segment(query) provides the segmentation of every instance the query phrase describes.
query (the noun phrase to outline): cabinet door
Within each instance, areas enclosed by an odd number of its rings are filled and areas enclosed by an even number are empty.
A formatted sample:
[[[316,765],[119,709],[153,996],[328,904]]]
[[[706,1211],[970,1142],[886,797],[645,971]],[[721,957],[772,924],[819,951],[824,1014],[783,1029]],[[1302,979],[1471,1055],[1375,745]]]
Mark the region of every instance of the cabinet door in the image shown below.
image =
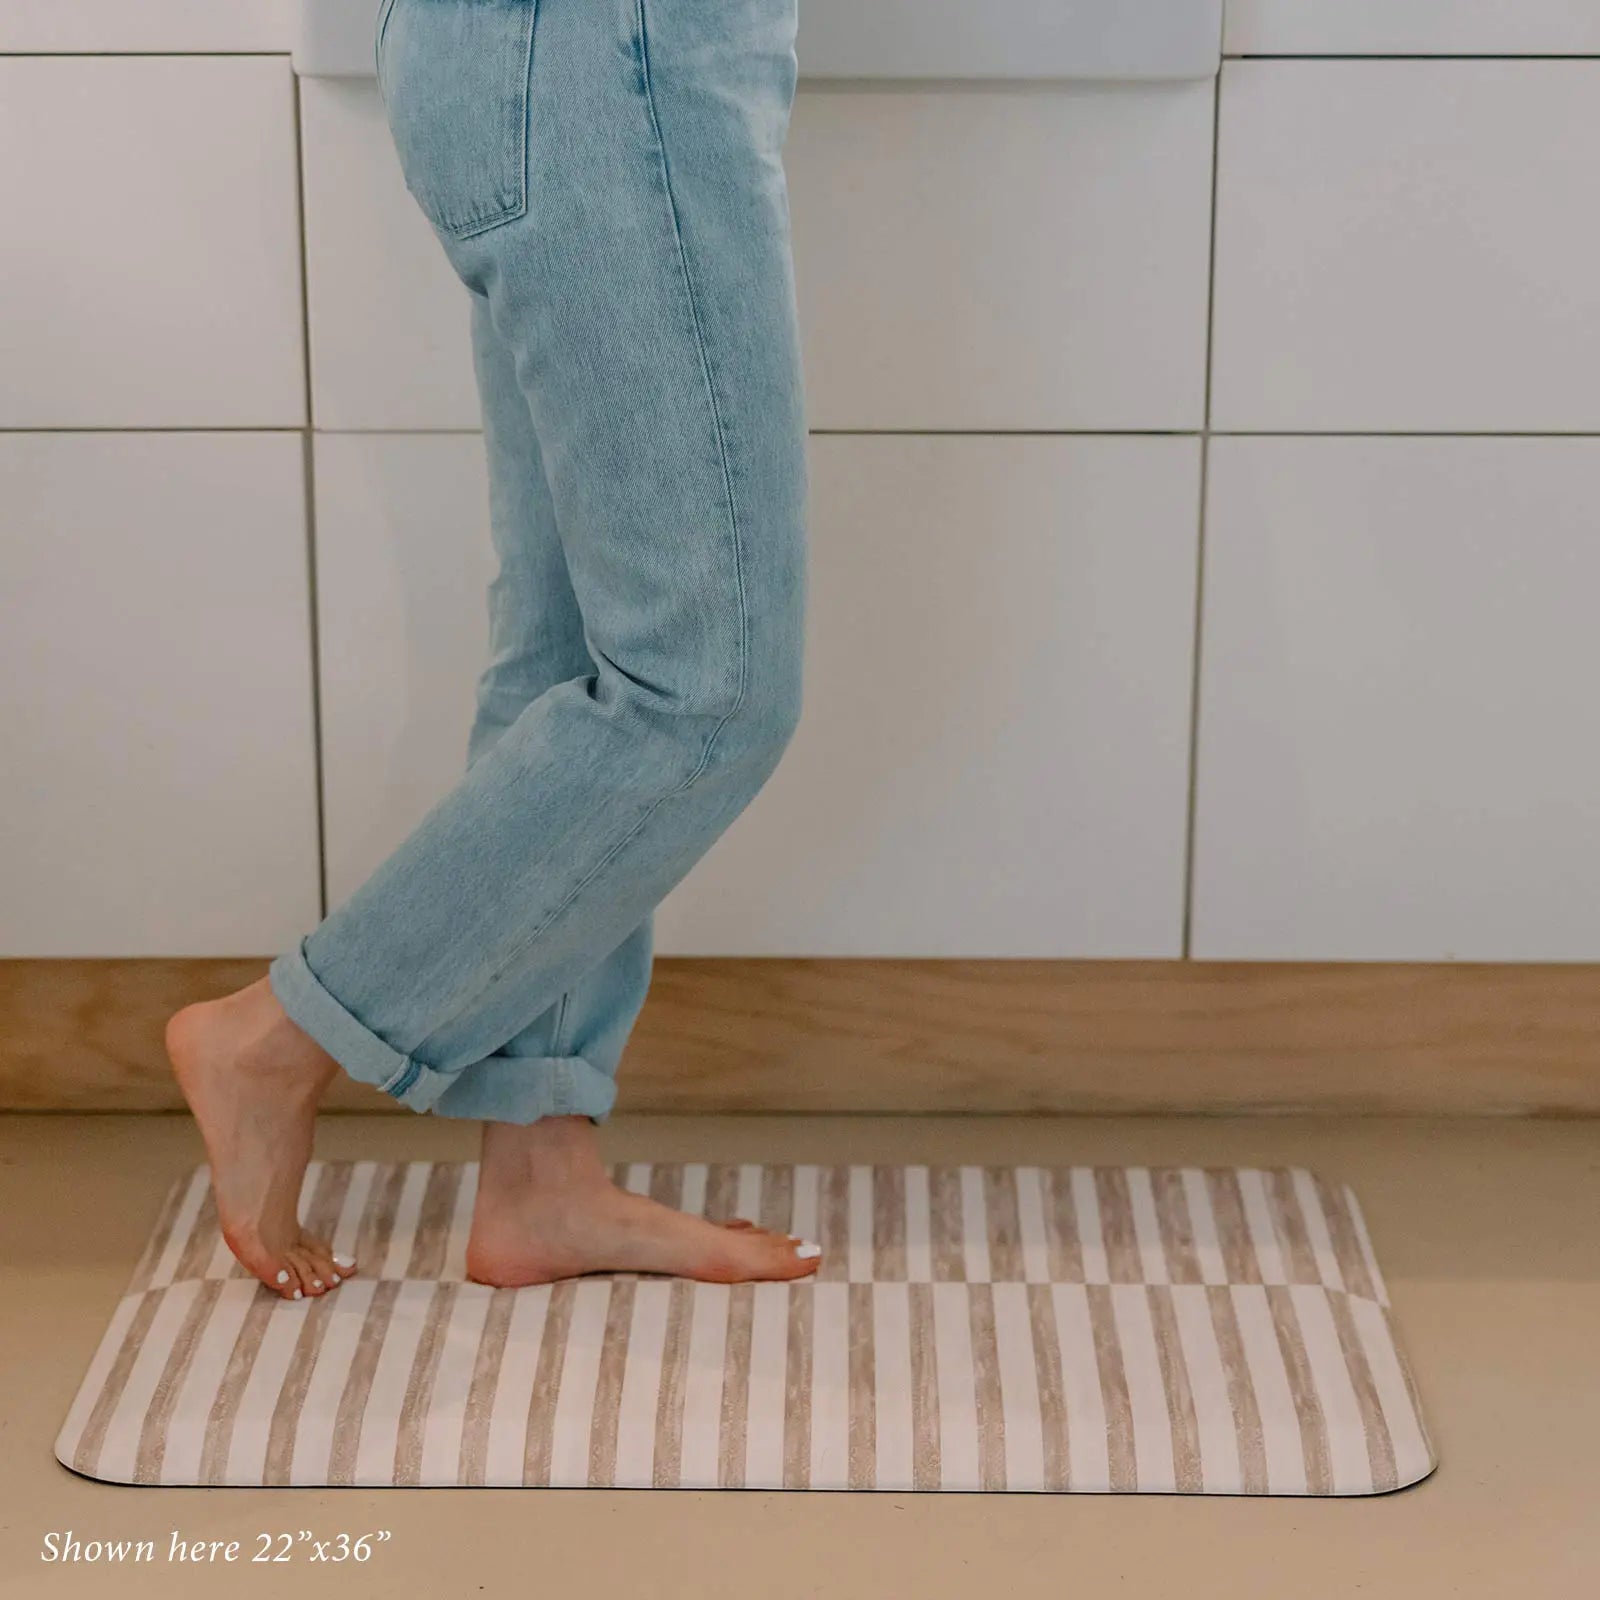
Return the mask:
[[[287,51],[292,43],[299,0],[138,0],[137,5],[121,0],[7,0],[0,12],[0,52],[81,52],[91,54],[126,52]]]
[[[293,83],[286,57],[53,57],[0,57],[0,205],[7,222],[0,296],[0,428],[203,427],[296,427],[305,421]]]
[[[813,441],[812,583],[805,704],[800,728],[775,777],[661,908],[657,925],[663,950],[706,955],[1174,957],[1181,953],[1199,454],[1196,440],[1177,438],[832,437]]]
[[[1476,55],[1503,56],[1585,55],[1600,52],[1600,8],[1587,0],[1406,0],[1227,0],[1223,49],[1230,55]]]
[[[1010,90],[800,90],[786,153],[811,424],[818,429],[1197,429],[1202,421],[1213,84],[1081,85]],[[480,424],[466,338],[466,297],[402,183],[373,84],[308,80],[302,87],[314,407],[321,428],[474,429]]]
[[[1600,430],[1600,206],[1593,203],[1600,158],[1600,61],[1229,61],[1223,72],[1218,182],[1212,422],[1224,431],[1558,431]]]
[[[664,953],[834,955],[1039,955],[1174,956],[1180,953],[1199,447],[1193,439],[904,438],[814,440],[810,630],[803,726],[772,781],[659,910],[658,947]],[[319,588],[329,896],[346,896],[459,777],[484,645],[483,590],[491,571],[478,438],[367,436],[318,440]]]
[[[1214,439],[1208,477],[1192,954],[1205,959],[1592,961],[1600,956],[1600,750],[1594,736],[1600,638],[1592,619],[1600,572],[1593,508],[1600,499],[1600,441],[1589,439]]]
[[[7,756],[5,824],[0,843],[0,923],[6,956],[252,956],[273,953],[316,923],[319,903],[303,456],[300,439],[288,434],[0,434],[0,504],[6,508],[0,555],[0,743]]]

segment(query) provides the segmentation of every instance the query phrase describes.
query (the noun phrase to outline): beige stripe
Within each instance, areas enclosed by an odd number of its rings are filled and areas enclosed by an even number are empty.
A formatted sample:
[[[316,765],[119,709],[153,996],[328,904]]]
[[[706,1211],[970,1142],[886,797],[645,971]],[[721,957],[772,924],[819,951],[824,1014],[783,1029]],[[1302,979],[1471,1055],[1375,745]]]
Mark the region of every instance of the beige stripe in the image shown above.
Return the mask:
[[[1204,1280],[1201,1268],[1181,1170],[1168,1168],[1155,1168],[1150,1175],[1156,1203],[1160,1232],[1170,1280],[1175,1284],[1195,1284]]]
[[[862,1282],[848,1285],[848,1310],[849,1364],[848,1481],[850,1489],[870,1489],[876,1482],[876,1420],[874,1372],[874,1327],[873,1284]]]
[[[1273,1169],[1266,1174],[1267,1188],[1272,1204],[1272,1214],[1284,1259],[1286,1275],[1290,1283],[1321,1285],[1322,1278],[1291,1174],[1283,1169]]]
[[[75,1470],[93,1476],[110,1422],[120,1401],[130,1373],[161,1300],[163,1291],[156,1290],[146,1293],[127,1329],[123,1343],[105,1380],[79,1442],[74,1461]]]
[[[929,1170],[930,1222],[930,1242],[933,1280],[939,1282],[965,1281],[966,1275],[966,1258],[960,1168],[948,1165],[931,1165]]]
[[[159,1484],[165,1450],[167,1429],[176,1400],[193,1360],[196,1348],[222,1288],[222,1279],[202,1282],[180,1329],[147,1408],[140,1432],[132,1481],[142,1484]]]
[[[552,1285],[543,1327],[535,1377],[529,1399],[522,1482],[529,1486],[547,1486],[550,1480],[556,1411],[578,1279],[565,1279]]]
[[[1394,1446],[1373,1375],[1352,1316],[1347,1295],[1330,1290],[1327,1299],[1363,1422],[1374,1492],[1383,1492],[1399,1486]]]
[[[873,1167],[871,1173],[873,1200],[873,1276],[876,1281],[905,1282],[907,1274],[905,1166],[880,1164]]]
[[[305,1308],[302,1323],[284,1380],[277,1396],[269,1428],[261,1481],[263,1485],[282,1485],[290,1482],[299,1419],[316,1361],[326,1334],[330,1314],[331,1296],[322,1296]]]
[[[795,1172],[792,1164],[775,1164],[764,1167],[759,1210],[759,1226],[787,1235],[792,1232]]]
[[[1108,1465],[1110,1487],[1116,1491],[1132,1491],[1138,1488],[1132,1410],[1119,1334],[1115,1318],[1109,1285],[1092,1284],[1085,1286],[1103,1403],[1107,1422]]]
[[[655,1163],[651,1169],[649,1185],[649,1196],[659,1203],[680,1210],[682,1203],[684,1172],[683,1163]]]
[[[331,1241],[337,1228],[354,1173],[354,1162],[323,1163],[310,1203],[306,1209],[304,1225],[306,1231],[321,1240]]]
[[[1122,1169],[1097,1167],[1093,1173],[1110,1283],[1143,1283],[1145,1274],[1139,1248],[1126,1172]]]
[[[1006,1443],[992,1285],[988,1283],[972,1284],[968,1291],[973,1359],[980,1487],[986,1491],[998,1491],[1006,1488]]]
[[[1208,1169],[1205,1175],[1215,1217],[1227,1282],[1234,1284],[1260,1284],[1263,1280],[1245,1213],[1244,1202],[1236,1171],[1230,1169]]]
[[[740,1166],[730,1163],[711,1163],[708,1167],[704,1214],[709,1221],[723,1222],[733,1219]]]
[[[815,1288],[809,1281],[796,1281],[789,1286],[783,1449],[783,1488],[788,1489],[807,1489],[810,1483],[811,1431],[810,1424],[813,1336],[815,1316]]]
[[[913,1452],[913,1488],[919,1490],[937,1490],[941,1484],[940,1421],[937,1357],[931,1283],[919,1282],[908,1287],[909,1307]]]
[[[1079,1284],[1085,1279],[1081,1236],[1079,1230],[1070,1168],[1042,1169],[1044,1209],[1049,1279],[1053,1282]]]
[[[719,1433],[718,1485],[722,1487],[744,1487],[745,1477],[749,1368],[753,1313],[753,1283],[744,1282],[730,1286]]]
[[[1188,1369],[1173,1305],[1171,1287],[1151,1284],[1146,1290],[1165,1389],[1171,1426],[1175,1487],[1181,1492],[1202,1492],[1204,1485],[1199,1430]]]
[[[1229,1287],[1211,1284],[1206,1292],[1222,1365],[1226,1378],[1240,1461],[1242,1491],[1247,1494],[1266,1494],[1269,1488],[1262,1419],[1250,1373],[1249,1364]]]
[[[386,1279],[378,1284],[366,1313],[337,1409],[328,1479],[330,1486],[352,1483],[367,1402],[402,1280]]]
[[[225,1483],[234,1425],[240,1403],[272,1315],[279,1301],[276,1295],[258,1286],[255,1297],[235,1339],[227,1367],[208,1416],[198,1481],[204,1484]]]
[[[380,1169],[371,1186],[359,1228],[354,1252],[357,1270],[376,1276],[382,1271],[394,1226],[399,1197],[405,1181],[406,1163],[397,1163]]]
[[[190,1171],[172,1182],[161,1205],[157,1220],[131,1277],[125,1293],[141,1292],[147,1288],[170,1239],[173,1228],[195,1174]]]
[[[444,1341],[460,1285],[456,1280],[435,1283],[412,1364],[398,1422],[394,1458],[394,1483],[400,1487],[420,1484],[424,1437]],[[457,1166],[454,1181],[447,1186],[451,1205],[446,1209],[439,1233],[441,1251],[460,1175]]]
[[[1016,1282],[1025,1278],[1021,1244],[1021,1233],[1016,1168],[1008,1166],[987,1166],[983,1171],[985,1202],[988,1229],[989,1275],[992,1282]]]
[[[429,1174],[420,1209],[410,1257],[404,1276],[415,1279],[437,1279],[442,1271],[449,1240],[449,1230],[462,1177],[462,1163],[436,1163]]]
[[[670,1290],[657,1409],[652,1481],[658,1487],[678,1487],[681,1480],[682,1444],[686,1379],[691,1340],[694,1286],[688,1279],[676,1279]]]
[[[1377,1298],[1349,1210],[1343,1196],[1339,1194],[1317,1173],[1312,1173],[1312,1181],[1326,1223],[1345,1288],[1351,1293],[1373,1299]]]
[[[589,1445],[588,1480],[589,1487],[608,1487],[615,1484],[619,1418],[625,1368],[628,1355],[636,1289],[634,1280],[615,1280],[611,1283],[605,1326],[592,1404]]]
[[[475,1358],[473,1374],[465,1404],[458,1465],[458,1481],[463,1485],[482,1485],[485,1478],[490,1425],[494,1414],[495,1396],[516,1296],[514,1289],[498,1288],[492,1291]]]
[[[823,1166],[819,1172],[817,1238],[822,1250],[816,1277],[825,1281],[846,1281],[850,1276],[849,1199],[850,1170],[847,1164]]]
[[[1331,1459],[1325,1421],[1292,1297],[1287,1286],[1268,1285],[1265,1292],[1300,1426],[1308,1494],[1329,1494],[1333,1486]]]
[[[214,1189],[208,1183],[173,1274],[173,1282],[204,1276],[219,1236],[220,1226]]]
[[[1043,1454],[1043,1479],[1041,1487],[1047,1490],[1064,1490],[1070,1487],[1070,1439],[1068,1419],[1061,1379],[1061,1357],[1058,1332],[1050,1283],[1031,1283],[1026,1286],[1039,1401]]]

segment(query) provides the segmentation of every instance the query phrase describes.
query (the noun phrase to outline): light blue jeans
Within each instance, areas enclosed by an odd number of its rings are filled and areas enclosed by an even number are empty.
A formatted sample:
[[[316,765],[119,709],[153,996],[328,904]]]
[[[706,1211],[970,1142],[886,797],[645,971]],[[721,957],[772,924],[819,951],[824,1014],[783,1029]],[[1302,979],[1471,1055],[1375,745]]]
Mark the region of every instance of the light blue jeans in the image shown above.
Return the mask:
[[[384,0],[376,25],[378,79],[404,178],[470,295],[498,571],[490,588],[491,656],[479,680],[465,774],[371,877],[268,970],[279,1003],[350,1074],[419,1111],[521,1123],[567,1113],[604,1121],[615,1101],[617,1065],[651,979],[653,910],[759,791],[791,739],[800,710],[806,576],[804,416],[782,151],[795,87],[795,0]]]

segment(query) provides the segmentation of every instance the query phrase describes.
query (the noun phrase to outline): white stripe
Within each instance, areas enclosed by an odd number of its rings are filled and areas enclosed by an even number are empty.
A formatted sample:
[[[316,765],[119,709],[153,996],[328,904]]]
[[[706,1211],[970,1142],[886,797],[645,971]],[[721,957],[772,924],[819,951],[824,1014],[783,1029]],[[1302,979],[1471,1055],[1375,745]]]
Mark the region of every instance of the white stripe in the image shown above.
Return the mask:
[[[1042,1422],[1026,1285],[1020,1282],[1000,1282],[993,1286],[995,1332],[1003,1414],[1006,1487],[1013,1490],[1043,1489],[1044,1477]]]
[[[647,1196],[650,1188],[651,1164],[636,1162],[628,1165],[625,1172],[623,1188],[629,1192]]]
[[[672,1282],[665,1280],[639,1280],[634,1287],[634,1302],[619,1406],[613,1486],[650,1488],[653,1484],[656,1423]]]
[[[1086,1287],[1080,1285],[1056,1283],[1051,1287],[1061,1358],[1061,1378],[1070,1452],[1069,1477],[1073,1490],[1103,1492],[1111,1489],[1106,1416]]]
[[[874,1276],[873,1219],[873,1171],[869,1165],[852,1165],[849,1169],[847,1200],[848,1221],[847,1276],[851,1282],[871,1282]]]
[[[262,1484],[273,1413],[302,1330],[310,1302],[279,1301],[271,1308],[257,1354],[239,1401],[223,1476],[226,1482],[239,1485]],[[392,1461],[384,1463],[380,1481],[392,1481]]]
[[[1162,1241],[1160,1223],[1150,1170],[1145,1167],[1129,1167],[1126,1171],[1136,1242],[1141,1260],[1144,1282],[1152,1284],[1167,1284],[1172,1281]]]
[[[475,1162],[463,1164],[455,1202],[448,1228],[445,1251],[440,1273],[441,1280],[464,1281],[466,1252],[480,1172],[479,1164]]]
[[[1302,1167],[1292,1171],[1292,1179],[1322,1283],[1337,1290],[1346,1288],[1333,1243],[1329,1223],[1311,1174]]]
[[[959,1169],[962,1210],[962,1236],[966,1281],[971,1282],[989,1282],[992,1276],[988,1239],[988,1219],[982,1169],[974,1165],[963,1165]]]
[[[1209,1191],[1204,1172],[1199,1169],[1187,1168],[1181,1171],[1202,1282],[1219,1285],[1228,1282],[1228,1275]]]
[[[1237,1174],[1248,1228],[1263,1281],[1267,1284],[1282,1285],[1288,1282],[1286,1265],[1279,1245],[1264,1173],[1258,1169],[1240,1169]]]
[[[1098,1197],[1092,1168],[1075,1167],[1070,1170],[1070,1183],[1082,1256],[1085,1283],[1106,1284],[1110,1282],[1109,1263],[1101,1227]]]
[[[143,1293],[126,1294],[117,1304],[55,1442],[56,1457],[65,1465],[72,1466],[85,1428],[123,1343],[128,1329],[143,1299]]]
[[[1136,1485],[1141,1492],[1173,1490],[1176,1486],[1176,1471],[1168,1401],[1147,1291],[1143,1284],[1112,1284],[1110,1296],[1132,1416]]]
[[[405,1274],[414,1247],[422,1200],[433,1165],[432,1161],[417,1161],[408,1164],[396,1207],[394,1224],[386,1257],[380,1271],[381,1277],[398,1278]],[[358,1262],[358,1269],[367,1268],[367,1264]]]
[[[682,1169],[681,1209],[687,1214],[703,1216],[704,1212],[708,1178],[708,1168],[706,1163],[685,1163]]]
[[[930,1202],[929,1171],[927,1165],[913,1165],[905,1168],[905,1227],[907,1280],[913,1282],[931,1281]]]
[[[912,1381],[909,1284],[880,1282],[873,1286],[873,1326],[876,1460],[875,1488],[910,1491],[913,1487]]]
[[[812,1281],[814,1311],[811,1418],[811,1488],[849,1488],[848,1419],[848,1393],[849,1385],[848,1284],[841,1281]]]
[[[114,1482],[129,1482],[133,1478],[141,1429],[148,1407],[183,1321],[198,1292],[200,1280],[190,1279],[172,1285],[164,1290],[107,1429],[95,1476]]]
[[[354,1164],[341,1213],[330,1242],[334,1252],[347,1258],[354,1257],[364,1210],[376,1177],[377,1165],[375,1161],[363,1160]],[[356,1261],[357,1271],[372,1271],[375,1264]]]
[[[784,1282],[756,1282],[752,1291],[752,1318],[746,1422],[745,1485],[750,1488],[782,1488],[789,1286]]]
[[[739,1167],[735,1202],[733,1215],[759,1223],[764,1168],[758,1163],[746,1163]]]
[[[199,1167],[192,1173],[164,1249],[154,1269],[149,1284],[150,1288],[162,1287],[173,1282],[177,1266],[188,1243],[209,1181],[209,1173],[207,1167]]]
[[[364,1322],[378,1286],[376,1278],[357,1278],[341,1286],[329,1304],[328,1321],[317,1362],[311,1374],[299,1420],[289,1470],[289,1482],[300,1485],[324,1485],[328,1483],[338,1409]],[[243,1310],[248,1310],[248,1300],[241,1296]]]
[[[975,1490],[981,1488],[969,1293],[965,1283],[934,1283],[931,1288],[939,1398],[941,1485],[944,1490]]]
[[[502,1358],[500,1362],[486,1441],[484,1481],[486,1486],[521,1486],[523,1479],[531,1396],[537,1373],[541,1345],[553,1287],[547,1284],[523,1288],[514,1294]]]
[[[1324,1419],[1332,1474],[1332,1489],[1335,1494],[1363,1494],[1373,1490],[1371,1461],[1366,1446],[1363,1419],[1327,1299],[1328,1291],[1316,1285],[1295,1285],[1289,1292],[1298,1320],[1306,1352],[1308,1373]]]
[[[1025,1282],[1047,1282],[1050,1278],[1041,1171],[1036,1167],[1016,1168],[1018,1199],[1019,1233]]]
[[[1379,1303],[1386,1308],[1390,1305],[1390,1298],[1383,1278],[1380,1272],[1361,1208],[1353,1192],[1346,1186],[1343,1194],[1362,1255],[1366,1265],[1370,1281]]]
[[[393,1484],[401,1410],[435,1284],[425,1278],[400,1281],[361,1419],[360,1438],[353,1469],[353,1482],[362,1485]]]
[[[1230,1290],[1250,1378],[1263,1426],[1268,1489],[1273,1494],[1303,1494],[1307,1492],[1305,1461],[1300,1428],[1265,1289],[1259,1285],[1233,1285]]]
[[[164,1484],[198,1484],[207,1421],[224,1377],[235,1341],[260,1287],[254,1279],[234,1280],[221,1284],[169,1418],[159,1481]]]
[[[1183,1357],[1190,1377],[1190,1387],[1199,1435],[1202,1483],[1206,1493],[1240,1493],[1244,1489],[1237,1431],[1231,1405],[1228,1381],[1211,1314],[1207,1287],[1200,1285],[1179,1285],[1170,1289]]]
[[[1360,1336],[1393,1446],[1399,1485],[1403,1486],[1427,1475],[1434,1463],[1433,1452],[1411,1398],[1401,1367],[1390,1324],[1382,1307],[1363,1297],[1351,1297],[1347,1303]]]
[[[793,1182],[792,1233],[797,1237],[815,1242],[819,1239],[818,1218],[819,1170],[817,1165],[795,1165]]]
[[[566,1347],[566,1358],[556,1403],[551,1453],[550,1486],[587,1487],[590,1442],[599,1367],[603,1348],[610,1297],[616,1279],[577,1279]]]
[[[468,1398],[474,1373],[475,1361],[493,1290],[485,1286],[461,1282],[454,1292],[454,1302],[443,1335],[422,1437],[418,1481],[422,1486],[452,1486],[460,1482],[460,1451]]]
[[[690,1344],[684,1377],[684,1400],[681,1433],[680,1482],[683,1487],[710,1488],[718,1487],[719,1455],[719,1426],[724,1376],[730,1292],[729,1285],[697,1283],[691,1297]]]

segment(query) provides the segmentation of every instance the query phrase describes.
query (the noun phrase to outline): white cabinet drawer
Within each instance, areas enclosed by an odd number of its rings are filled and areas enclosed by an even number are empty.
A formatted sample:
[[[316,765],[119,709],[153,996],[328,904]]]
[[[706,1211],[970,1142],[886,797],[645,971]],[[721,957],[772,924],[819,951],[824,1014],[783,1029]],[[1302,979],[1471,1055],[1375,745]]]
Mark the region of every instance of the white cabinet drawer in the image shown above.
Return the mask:
[[[318,919],[318,860],[302,445],[292,434],[0,434],[0,504],[6,508],[0,547],[0,747],[6,754],[5,828],[0,841],[0,937],[5,957],[244,956],[271,954],[312,927]]]
[[[1600,747],[1593,736],[1600,642],[1592,617],[1600,576],[1593,507],[1600,502],[1600,441],[1585,439],[1230,439],[1214,440],[1209,465],[1192,953],[1202,959],[1593,961],[1600,955]]]
[[[110,0],[7,0],[0,10],[0,53],[13,52],[127,52],[288,51],[294,36],[295,9],[293,0]]]
[[[1560,432],[1600,429],[1600,212],[1593,200],[1600,164],[1600,61],[1453,61],[1228,62],[1223,71],[1218,193],[1212,422],[1223,430]]]
[[[662,953],[827,955],[1176,957],[1181,945],[1192,619],[1198,498],[1198,443],[1190,439],[902,437],[813,440],[812,579],[805,715],[793,745],[765,790],[659,910]],[[484,661],[483,587],[491,570],[478,437],[365,436],[319,438],[317,480],[329,891],[336,901],[351,892],[463,770],[475,679]]]
[[[8,222],[0,272],[0,428],[293,427],[305,421],[292,77],[286,59],[234,57],[40,57],[0,57],[0,208]]]
[[[1200,427],[1203,397],[1213,84],[903,92],[801,88],[787,148],[810,423],[817,429],[1192,429]],[[479,423],[466,338],[466,299],[400,179],[375,87],[362,81],[305,80],[302,89],[315,421],[320,428],[467,429]]]
[[[1501,56],[1578,55],[1600,52],[1600,8],[1591,0],[1226,0],[1224,48],[1229,55],[1484,55]]]

